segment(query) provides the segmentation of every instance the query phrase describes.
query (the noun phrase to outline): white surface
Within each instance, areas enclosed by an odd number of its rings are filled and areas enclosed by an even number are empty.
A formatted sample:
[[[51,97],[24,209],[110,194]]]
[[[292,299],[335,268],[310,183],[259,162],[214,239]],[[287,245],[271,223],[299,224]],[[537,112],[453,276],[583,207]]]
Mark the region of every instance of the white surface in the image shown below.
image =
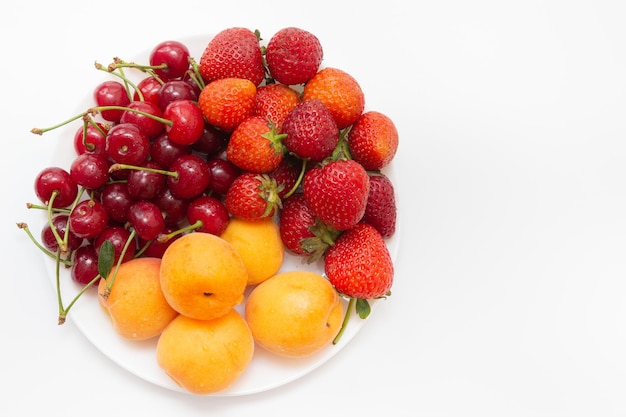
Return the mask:
[[[141,415],[164,416],[318,415],[354,412],[362,415],[519,416],[626,415],[626,202],[626,122],[626,6],[620,1],[522,1],[362,2],[310,2],[300,8],[292,2],[239,3],[184,1],[156,6],[114,0],[106,3],[52,2],[35,5],[10,3],[1,14],[3,102],[2,226],[3,328],[0,369],[3,388],[0,415],[29,415],[43,408],[67,415]],[[352,73],[365,89],[366,98],[394,119],[400,132],[398,199],[402,210],[410,214],[403,223],[393,297],[380,305],[361,332],[335,358],[305,377],[277,389],[245,397],[223,398],[196,397],[163,389],[134,376],[102,355],[70,322],[56,326],[56,302],[40,255],[14,223],[31,218],[24,204],[33,200],[32,178],[44,166],[55,144],[29,133],[31,128],[59,122],[93,86],[93,62],[127,56],[158,41],[210,32],[233,25],[259,29],[267,36],[285,26],[301,26],[319,35],[327,61]]]

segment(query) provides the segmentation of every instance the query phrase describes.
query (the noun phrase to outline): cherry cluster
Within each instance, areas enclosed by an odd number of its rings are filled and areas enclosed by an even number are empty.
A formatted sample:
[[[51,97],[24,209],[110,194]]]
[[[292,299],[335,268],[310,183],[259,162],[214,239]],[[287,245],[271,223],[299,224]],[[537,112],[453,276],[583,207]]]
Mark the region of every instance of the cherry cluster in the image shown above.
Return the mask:
[[[33,133],[40,134],[81,118],[84,123],[76,130],[73,143],[76,156],[68,168],[55,166],[45,168],[35,177],[34,188],[36,195],[43,205],[29,204],[30,208],[47,209],[49,221],[41,229],[40,248],[70,268],[73,280],[87,287],[96,283],[99,276],[98,264],[100,253],[105,242],[113,247],[113,262],[124,261],[139,256],[161,256],[168,245],[185,232],[193,229],[219,235],[228,226],[229,214],[223,202],[228,188],[242,171],[224,157],[229,134],[206,123],[196,101],[204,84],[187,47],[177,41],[167,41],[156,46],[151,52],[149,65],[141,65],[116,59],[109,67],[95,66],[119,78],[102,82],[93,91],[95,106],[61,124],[45,129],[33,129]],[[131,70],[145,74],[138,83],[133,83],[125,73]],[[282,166],[276,175],[285,175]]]

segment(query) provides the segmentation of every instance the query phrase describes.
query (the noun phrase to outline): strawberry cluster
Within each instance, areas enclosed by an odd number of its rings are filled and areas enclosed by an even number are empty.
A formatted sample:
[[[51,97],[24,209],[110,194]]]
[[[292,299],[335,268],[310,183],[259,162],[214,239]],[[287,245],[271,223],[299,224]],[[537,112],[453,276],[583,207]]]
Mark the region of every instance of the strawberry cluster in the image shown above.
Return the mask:
[[[258,34],[244,28],[233,28],[222,31],[208,45],[200,62],[199,71],[209,82],[198,98],[200,107],[210,123],[231,132],[225,156],[245,172],[235,180],[226,195],[225,204],[232,215],[250,219],[277,215],[284,244],[292,253],[304,256],[310,262],[323,258],[325,273],[337,290],[348,297],[364,300],[383,297],[389,293],[393,279],[393,265],[384,240],[395,234],[396,208],[393,184],[382,171],[394,158],[398,145],[398,132],[391,119],[378,111],[365,111],[365,97],[360,85],[349,73],[338,68],[322,67],[323,49],[319,40],[313,33],[290,26],[275,33],[264,48],[260,45]]]
[[[357,81],[345,70],[323,66],[323,48],[316,35],[294,26],[277,31],[265,45],[259,33],[239,26],[223,30],[209,41],[197,63],[183,44],[172,41],[159,44],[151,53],[149,66],[117,60],[105,70],[121,79],[100,84],[94,93],[97,106],[70,120],[82,119],[84,123],[75,135],[76,160],[69,172],[55,166],[42,171],[36,179],[35,191],[49,213],[44,249],[72,268],[75,279],[90,286],[107,273],[101,266],[140,256],[159,256],[176,237],[195,230],[219,235],[233,217],[249,220],[272,218],[279,223],[281,237],[287,250],[307,262],[322,262],[326,276],[340,294],[357,301],[357,309],[364,318],[370,310],[366,300],[389,296],[395,272],[385,240],[395,234],[397,213],[394,186],[384,170],[392,162],[398,147],[398,131],[389,116],[367,108],[364,93]],[[146,76],[136,85],[124,75],[127,68],[139,69]],[[49,129],[34,129],[40,135]]]

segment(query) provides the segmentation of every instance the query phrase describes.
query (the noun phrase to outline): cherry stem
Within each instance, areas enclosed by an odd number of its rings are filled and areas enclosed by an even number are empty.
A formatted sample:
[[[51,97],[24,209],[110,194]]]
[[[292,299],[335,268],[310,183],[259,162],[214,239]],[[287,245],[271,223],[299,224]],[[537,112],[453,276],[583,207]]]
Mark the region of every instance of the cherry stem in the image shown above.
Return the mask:
[[[69,312],[71,308],[82,295],[93,285],[102,277],[98,273],[89,283],[85,284],[68,305],[64,310],[65,317]]]
[[[303,159],[302,162],[302,166],[298,177],[295,183],[291,189],[283,196],[283,200],[289,197],[296,192],[296,191],[299,187],[302,181],[306,171],[306,167],[307,165],[308,159]]]
[[[179,229],[168,234],[162,234],[157,237],[157,241],[161,243],[166,242],[177,235],[192,231],[201,227],[203,224],[201,220],[198,220],[192,224],[186,226]]]
[[[114,72],[117,67],[113,65],[115,64],[110,64],[108,68],[105,68],[102,64],[95,62],[95,68],[113,75],[121,79],[124,83],[128,97],[129,99],[133,100],[133,95],[130,90],[129,85],[135,93],[136,91],[141,101],[145,100],[143,94],[136,84],[131,81],[124,73],[122,68],[120,66],[118,72]]]
[[[172,127],[173,122],[171,120],[156,116],[152,114],[136,109],[123,106],[117,106],[111,105],[109,106],[98,106],[90,108],[83,112],[55,125],[45,128],[35,128],[31,129],[31,133],[41,135],[47,132],[68,124],[76,120],[87,117],[92,116],[107,110],[115,110],[130,111],[150,118]]]
[[[61,325],[65,323],[66,318],[67,314],[63,306],[61,290],[60,279],[60,269],[61,249],[59,248],[56,255],[55,270],[56,284],[56,288],[58,305],[59,315],[58,320],[58,324]]]
[[[17,223],[18,228],[24,230],[27,235],[34,244],[46,255],[54,259],[56,259],[57,256],[42,245],[40,243],[32,234],[27,224],[22,222],[23,223]],[[69,266],[73,266],[73,262],[69,260],[61,258],[61,262],[65,265],[69,267]]]
[[[125,169],[140,170],[166,175],[176,178],[178,177],[178,173],[174,171],[169,171],[153,168],[133,165],[117,163],[113,163],[109,168],[109,173],[113,172],[117,170]]]
[[[27,210],[28,209],[35,209],[48,210],[48,206],[45,206],[32,203],[26,203]],[[69,213],[71,209],[61,208],[54,208],[53,206],[52,211],[55,213]]]
[[[333,345],[337,344],[341,338],[348,324],[352,310],[355,308],[356,298],[351,297],[349,300],[349,303],[340,329],[338,333],[333,340]]]
[[[200,74],[198,65],[196,61],[191,55],[188,59],[190,66],[192,70],[188,72],[189,75],[193,81],[197,84],[200,89],[204,88],[205,84],[204,80]]]
[[[65,237],[68,236],[68,229],[66,226],[66,232],[62,238],[53,223],[53,204],[56,197],[58,193],[55,189],[52,193],[49,201],[47,207],[47,218],[52,232],[62,253],[67,253],[67,245]]]
[[[114,63],[110,64],[108,68],[109,72],[112,72],[119,68],[132,68],[137,69],[143,72],[148,73],[153,76],[162,83],[162,80],[158,77],[154,71],[156,69],[168,69],[166,62],[158,65],[144,65],[125,61],[119,58],[114,58]]]

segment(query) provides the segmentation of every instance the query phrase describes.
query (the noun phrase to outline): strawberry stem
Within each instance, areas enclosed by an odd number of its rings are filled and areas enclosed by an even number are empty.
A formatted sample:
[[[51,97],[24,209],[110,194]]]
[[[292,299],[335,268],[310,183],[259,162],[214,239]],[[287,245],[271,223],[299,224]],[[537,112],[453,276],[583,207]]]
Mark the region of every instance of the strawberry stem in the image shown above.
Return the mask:
[[[352,296],[349,300],[348,306],[345,313],[341,328],[340,329],[338,333],[333,340],[333,345],[336,345],[339,341],[343,335],[348,324],[350,318],[351,312],[354,308],[356,301],[355,297],[354,299]]]

